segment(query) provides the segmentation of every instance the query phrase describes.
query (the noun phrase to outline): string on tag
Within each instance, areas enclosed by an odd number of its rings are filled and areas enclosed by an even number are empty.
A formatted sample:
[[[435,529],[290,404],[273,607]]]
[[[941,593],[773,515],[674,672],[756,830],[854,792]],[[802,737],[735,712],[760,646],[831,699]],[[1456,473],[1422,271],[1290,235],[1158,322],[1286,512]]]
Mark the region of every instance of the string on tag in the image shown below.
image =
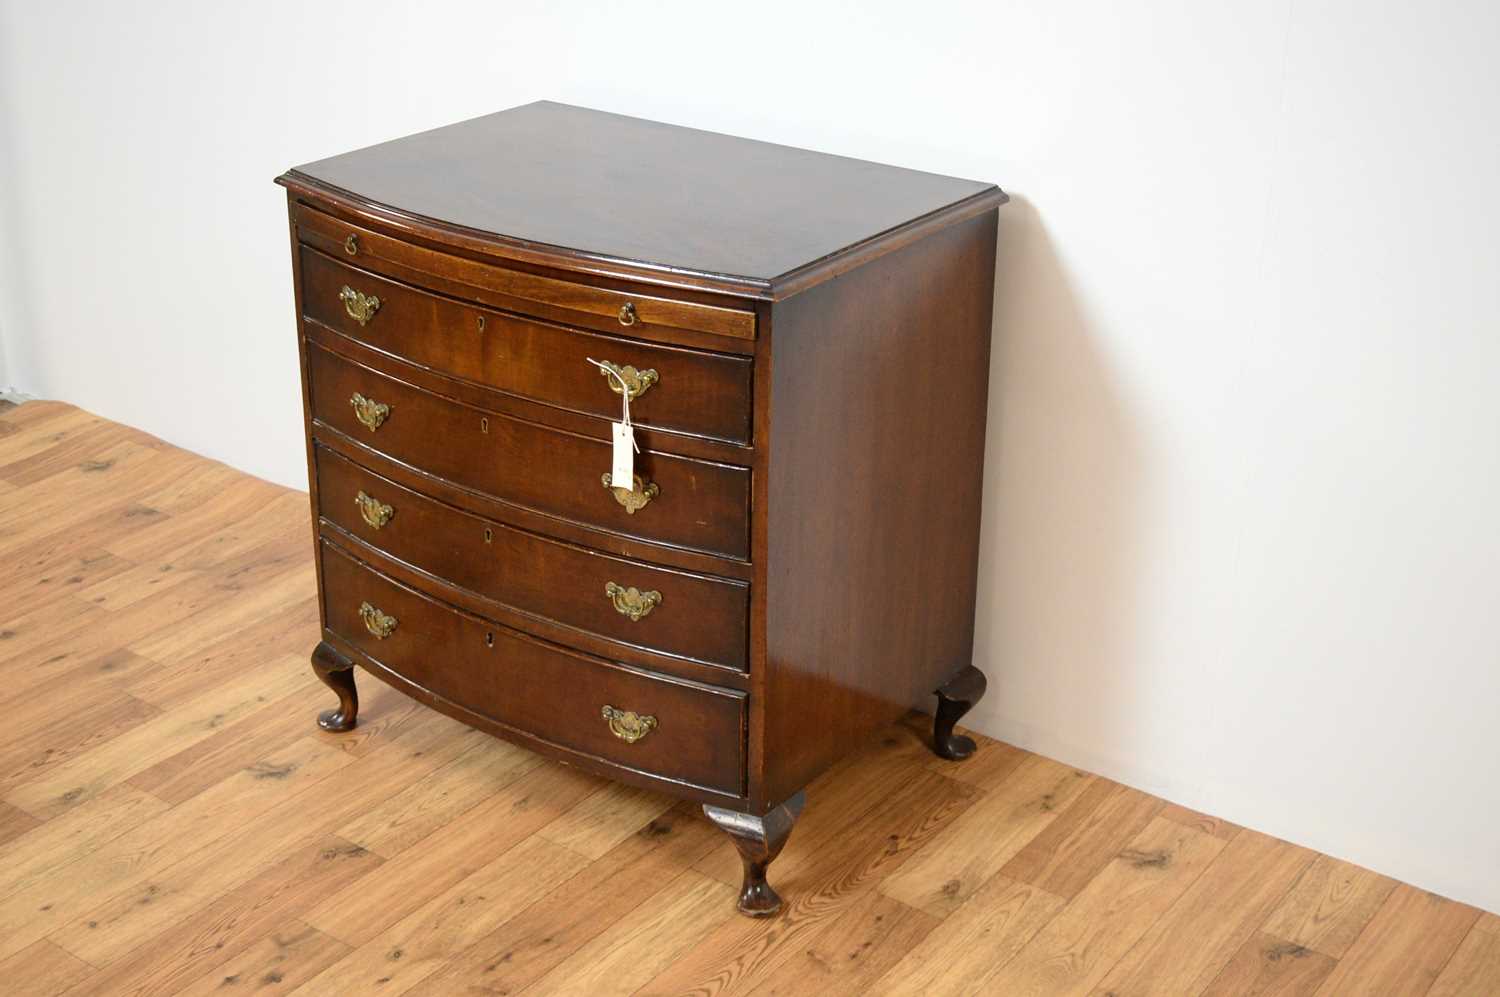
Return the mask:
[[[598,361],[591,358],[585,358],[588,362],[596,366],[620,385],[622,400],[622,415],[621,424],[630,435],[631,444],[635,452],[639,453],[640,449],[633,436],[633,428],[630,417],[630,390],[623,378],[610,364]]]

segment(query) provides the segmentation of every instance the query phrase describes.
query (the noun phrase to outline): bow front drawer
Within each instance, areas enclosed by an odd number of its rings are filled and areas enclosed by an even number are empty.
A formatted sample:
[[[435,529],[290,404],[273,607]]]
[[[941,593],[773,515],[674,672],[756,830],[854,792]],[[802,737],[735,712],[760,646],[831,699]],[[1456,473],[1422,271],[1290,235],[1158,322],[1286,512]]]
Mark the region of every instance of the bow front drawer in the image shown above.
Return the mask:
[[[643,290],[631,291],[479,262],[464,256],[438,251],[333,217],[315,209],[303,207],[294,210],[299,240],[335,257],[345,256],[361,265],[414,283],[450,289],[458,297],[479,299],[505,309],[613,332],[623,329],[646,338],[688,339],[746,346],[756,337],[756,313],[742,303],[727,307],[682,297],[666,297]]]
[[[321,546],[324,607],[327,629],[389,674],[485,722],[522,733],[595,762],[734,796],[743,791],[745,695],[736,691],[671,679],[567,650],[459,610],[391,580],[326,541]]]
[[[620,385],[588,360],[607,361],[623,372],[631,393],[632,420],[645,426],[744,444],[750,437],[752,362],[747,358],[609,336],[525,318],[439,296],[344,264],[304,245],[301,250],[304,315],[372,347],[445,374],[566,409],[618,420],[621,412]]]
[[[630,646],[746,671],[749,588],[744,582],[658,567],[549,539],[465,512],[404,487],[319,446],[315,457],[320,518],[405,564],[530,617],[538,617]],[[639,593],[656,593],[659,600],[641,615],[631,616],[648,602],[632,602],[627,594],[632,587]],[[622,586],[627,592],[617,600],[610,585]]]
[[[748,557],[749,469],[649,451],[637,455],[631,491],[605,481],[611,469],[611,446],[606,440],[576,435],[472,407],[423,390],[309,343],[307,357],[312,416],[317,422],[407,466],[499,500],[579,524],[660,543],[743,559]]]

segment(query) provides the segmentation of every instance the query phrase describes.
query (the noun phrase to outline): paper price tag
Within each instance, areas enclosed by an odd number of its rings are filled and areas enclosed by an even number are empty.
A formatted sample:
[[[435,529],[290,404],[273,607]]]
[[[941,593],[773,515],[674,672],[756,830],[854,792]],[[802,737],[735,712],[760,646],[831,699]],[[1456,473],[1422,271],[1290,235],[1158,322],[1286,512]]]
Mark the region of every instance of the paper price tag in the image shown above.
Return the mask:
[[[617,369],[611,364],[587,358],[588,362],[599,368],[603,373],[619,384],[619,392],[622,397],[622,421],[611,423],[612,433],[612,468],[610,474],[611,487],[634,491],[633,457],[638,450],[633,437],[633,427],[630,419],[629,388]]]
[[[635,448],[632,425],[622,422],[613,422],[612,427],[612,438],[613,448],[611,479],[611,486],[633,490],[633,459]]]

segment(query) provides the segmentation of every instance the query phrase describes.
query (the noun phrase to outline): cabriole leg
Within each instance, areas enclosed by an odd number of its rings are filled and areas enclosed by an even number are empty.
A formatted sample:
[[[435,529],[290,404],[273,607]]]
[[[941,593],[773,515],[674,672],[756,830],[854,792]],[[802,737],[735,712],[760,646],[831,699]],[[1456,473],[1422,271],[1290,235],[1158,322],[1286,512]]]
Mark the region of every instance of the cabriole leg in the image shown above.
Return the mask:
[[[955,725],[985,693],[987,682],[983,673],[971,665],[961,670],[950,682],[935,691],[939,701],[934,723],[934,751],[938,756],[951,760],[962,760],[972,755],[976,748],[975,742],[969,737],[954,734]]]
[[[805,804],[805,792],[799,792],[761,818],[704,804],[703,809],[706,816],[729,835],[741,857],[744,871],[743,883],[738,905],[739,910],[748,916],[763,917],[775,914],[782,906],[781,898],[766,880],[767,867],[779,854]]]
[[[327,642],[320,642],[311,657],[313,669],[318,678],[338,695],[339,708],[321,712],[317,718],[318,725],[326,731],[341,732],[354,728],[357,722],[358,698],[353,669],[353,661],[337,651]]]

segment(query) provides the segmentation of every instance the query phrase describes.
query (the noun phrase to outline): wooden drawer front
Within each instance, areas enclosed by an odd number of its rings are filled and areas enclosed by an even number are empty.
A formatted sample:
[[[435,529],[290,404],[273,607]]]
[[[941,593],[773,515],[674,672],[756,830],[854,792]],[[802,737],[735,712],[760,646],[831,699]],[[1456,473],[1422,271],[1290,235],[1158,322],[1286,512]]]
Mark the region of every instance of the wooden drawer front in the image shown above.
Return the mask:
[[[753,311],[590,285],[485,263],[407,242],[302,206],[295,213],[299,239],[331,255],[346,255],[361,265],[388,272],[418,272],[483,289],[506,298],[503,308],[535,314],[569,314],[569,322],[617,332],[628,319],[632,330],[683,330],[744,341],[755,339],[755,315]]]
[[[326,621],[329,630],[388,669],[440,697],[491,720],[579,752],[662,777],[737,795],[742,792],[745,699],[742,693],[673,680],[575,653],[463,612],[390,580],[326,541],[321,546]],[[615,735],[602,713],[606,706],[655,718],[655,727],[633,744]]]
[[[548,539],[467,513],[403,487],[320,446],[315,460],[321,517],[409,565],[526,614],[541,617],[634,646],[745,670],[748,634],[748,587],[744,583],[655,567]],[[617,611],[605,588],[610,583],[661,593],[661,602],[636,621]]]
[[[748,553],[749,469],[652,452],[637,455],[636,474],[657,486],[657,495],[635,513],[627,512],[600,478],[611,469],[611,447],[607,441],[579,436],[473,408],[417,388],[309,343],[307,349],[313,418],[398,461],[454,483],[536,511],[639,538],[745,559]],[[373,431],[360,422],[351,400],[356,394],[389,410]]]
[[[745,358],[650,344],[546,324],[453,301],[347,266],[305,246],[301,249],[303,310],[307,316],[376,348],[450,375],[565,408],[613,419],[620,418],[621,400],[608,379],[588,358],[655,372],[656,380],[632,402],[632,419],[644,425],[740,443],[750,440],[752,362]],[[379,301],[372,315],[368,311],[370,295]]]

